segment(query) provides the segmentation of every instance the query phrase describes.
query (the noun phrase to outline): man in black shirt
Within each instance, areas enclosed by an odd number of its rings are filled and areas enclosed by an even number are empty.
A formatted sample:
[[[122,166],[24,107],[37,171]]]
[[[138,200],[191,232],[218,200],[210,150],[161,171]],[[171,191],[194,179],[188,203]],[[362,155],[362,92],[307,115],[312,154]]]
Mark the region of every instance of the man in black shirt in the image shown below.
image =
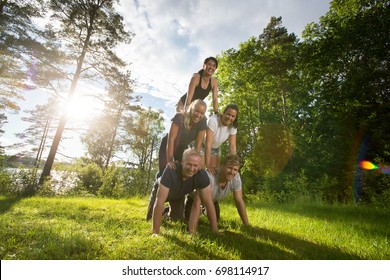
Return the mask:
[[[164,209],[164,204],[167,200],[170,205],[170,211],[169,215],[173,220],[184,219],[184,205],[185,195],[197,190],[206,208],[212,231],[217,232],[218,230],[215,210],[212,199],[210,181],[206,172],[199,168],[201,163],[201,155],[195,149],[187,149],[183,154],[182,161],[181,163],[177,163],[174,169],[167,167],[158,181],[156,186],[157,190],[156,199],[153,205],[152,228],[154,234],[160,234],[160,229],[161,221]]]

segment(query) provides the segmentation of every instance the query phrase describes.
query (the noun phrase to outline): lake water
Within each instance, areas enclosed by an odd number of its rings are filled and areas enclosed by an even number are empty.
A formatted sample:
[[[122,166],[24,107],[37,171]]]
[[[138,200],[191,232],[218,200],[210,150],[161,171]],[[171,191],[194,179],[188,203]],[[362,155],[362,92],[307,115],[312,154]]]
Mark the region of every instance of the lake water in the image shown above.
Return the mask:
[[[63,171],[53,170],[51,171],[52,183],[52,188],[54,192],[59,193],[66,191],[76,186],[78,182],[77,173],[75,172]],[[25,172],[30,175],[32,175],[33,170],[31,169],[9,168],[7,168],[6,171],[11,174],[17,174],[21,172]],[[42,170],[38,170],[36,178],[37,178],[37,182],[39,180]],[[19,180],[13,183],[20,184],[21,184],[21,180],[23,180],[19,176],[15,177]]]

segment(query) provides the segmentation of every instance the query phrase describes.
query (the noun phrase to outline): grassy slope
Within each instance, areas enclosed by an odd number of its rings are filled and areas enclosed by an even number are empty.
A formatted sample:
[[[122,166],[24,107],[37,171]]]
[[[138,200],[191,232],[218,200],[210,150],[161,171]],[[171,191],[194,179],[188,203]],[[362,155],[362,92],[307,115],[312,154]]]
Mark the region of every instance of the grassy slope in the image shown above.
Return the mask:
[[[320,205],[306,202],[284,205],[267,205],[248,202],[247,207],[251,226],[242,226],[234,205],[231,201],[223,203],[221,207],[222,220],[220,224],[222,233],[218,235],[210,234],[206,216],[201,218],[199,233],[195,236],[187,235],[185,224],[178,222],[164,222],[162,229],[163,234],[158,237],[151,236],[151,222],[145,221],[147,198],[134,198],[126,200],[118,200],[94,198],[46,198],[6,199],[0,197],[0,259],[115,259],[119,260],[136,259],[302,259],[390,259],[389,234],[390,211],[350,206]]]

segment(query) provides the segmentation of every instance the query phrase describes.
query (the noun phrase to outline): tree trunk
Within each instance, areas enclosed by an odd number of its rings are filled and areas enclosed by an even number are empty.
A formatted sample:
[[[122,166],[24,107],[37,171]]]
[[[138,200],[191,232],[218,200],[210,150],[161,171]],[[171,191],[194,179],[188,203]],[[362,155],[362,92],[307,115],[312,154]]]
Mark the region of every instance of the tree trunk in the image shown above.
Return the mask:
[[[60,120],[50,151],[44,167],[39,181],[39,185],[42,185],[46,178],[50,176],[51,169],[58,149],[59,143],[60,143],[65,126],[67,118],[66,114],[67,112],[65,111],[60,119]],[[84,47],[79,59],[76,71],[74,76],[72,82],[68,97],[67,103],[65,109],[70,102],[75,93],[76,88],[81,72],[86,52],[86,47],[89,41],[89,37],[88,35],[84,45]]]

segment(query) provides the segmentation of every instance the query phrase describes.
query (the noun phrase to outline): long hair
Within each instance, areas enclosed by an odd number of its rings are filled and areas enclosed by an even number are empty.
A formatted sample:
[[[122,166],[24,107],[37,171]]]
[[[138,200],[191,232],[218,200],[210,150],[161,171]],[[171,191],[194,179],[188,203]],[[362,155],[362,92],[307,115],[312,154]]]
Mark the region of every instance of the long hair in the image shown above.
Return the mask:
[[[198,107],[200,105],[206,106],[204,107],[207,108],[207,104],[203,100],[199,99],[195,100],[194,100],[187,108],[184,114],[184,126],[188,131],[190,128],[191,117],[197,106]]]
[[[236,110],[235,111],[237,112],[236,117],[233,123],[232,124],[236,129],[238,126],[238,122],[239,110],[237,105],[235,104],[230,104],[228,105],[227,105],[223,112],[224,115],[225,113],[228,109]]]

